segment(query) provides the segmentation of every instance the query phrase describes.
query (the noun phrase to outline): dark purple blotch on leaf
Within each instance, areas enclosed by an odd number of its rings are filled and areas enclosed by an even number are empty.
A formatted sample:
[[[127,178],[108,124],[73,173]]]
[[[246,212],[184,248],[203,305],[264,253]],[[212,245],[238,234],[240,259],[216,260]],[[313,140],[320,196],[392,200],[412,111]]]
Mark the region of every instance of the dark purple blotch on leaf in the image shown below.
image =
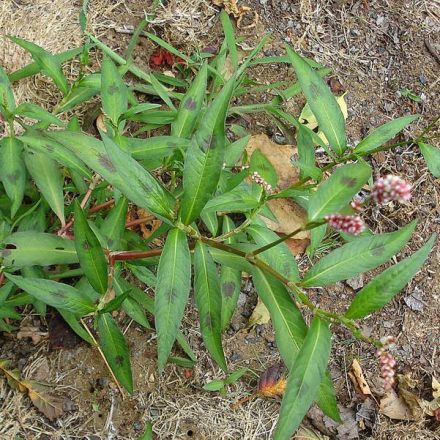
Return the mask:
[[[355,186],[357,182],[356,178],[347,176],[342,176],[341,181],[342,184],[348,187],[353,187]]]
[[[7,175],[7,179],[12,183],[13,183],[13,184],[17,182],[19,178],[19,174],[18,173],[15,173]]]
[[[116,169],[114,165],[111,161],[109,157],[109,156],[103,154],[99,154],[98,159],[99,163],[110,172],[114,173],[115,171],[116,173]]]
[[[233,294],[235,289],[235,283],[233,282],[225,282],[222,286],[222,290],[224,294],[224,296],[228,298],[232,297]]]
[[[117,83],[112,83],[108,88],[107,90],[110,95],[114,95],[114,94],[118,93],[119,89],[117,85],[115,84]]]
[[[117,355],[115,358],[115,362],[118,366],[122,366],[124,363],[124,357],[121,355]]]
[[[191,98],[189,98],[185,103],[185,108],[189,110],[193,110],[196,109],[197,104],[196,101]]]

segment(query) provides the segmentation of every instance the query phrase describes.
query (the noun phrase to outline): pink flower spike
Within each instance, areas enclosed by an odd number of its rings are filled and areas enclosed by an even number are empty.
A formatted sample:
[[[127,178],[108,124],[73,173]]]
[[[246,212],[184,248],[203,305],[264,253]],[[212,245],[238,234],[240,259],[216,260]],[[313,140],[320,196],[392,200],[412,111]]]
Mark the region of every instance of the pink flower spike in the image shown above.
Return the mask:
[[[397,176],[393,175],[388,175],[384,178],[379,178],[374,184],[371,193],[371,198],[379,204],[384,204],[394,200],[401,202],[408,201],[411,197],[411,185],[404,180]]]
[[[336,214],[325,216],[325,220],[327,220],[329,225],[334,229],[343,232],[354,235],[359,235],[365,228],[364,223],[360,216],[355,216]]]
[[[363,204],[364,202],[361,197],[356,196],[351,202],[350,204],[353,209],[359,212],[361,212],[363,208]]]

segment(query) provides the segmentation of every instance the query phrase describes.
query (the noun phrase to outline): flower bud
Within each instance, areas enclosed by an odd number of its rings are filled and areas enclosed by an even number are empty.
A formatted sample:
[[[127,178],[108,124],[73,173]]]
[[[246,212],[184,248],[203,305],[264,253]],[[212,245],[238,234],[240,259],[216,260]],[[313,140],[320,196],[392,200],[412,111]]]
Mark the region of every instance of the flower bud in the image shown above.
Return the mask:
[[[388,175],[384,178],[379,178],[374,184],[371,193],[371,198],[379,204],[384,204],[394,200],[396,201],[403,202],[408,201],[411,197],[411,185],[404,180],[397,176],[393,175]]]
[[[360,216],[354,216],[337,214],[333,214],[325,217],[325,219],[332,228],[339,231],[354,235],[359,235],[365,228],[364,223]]]

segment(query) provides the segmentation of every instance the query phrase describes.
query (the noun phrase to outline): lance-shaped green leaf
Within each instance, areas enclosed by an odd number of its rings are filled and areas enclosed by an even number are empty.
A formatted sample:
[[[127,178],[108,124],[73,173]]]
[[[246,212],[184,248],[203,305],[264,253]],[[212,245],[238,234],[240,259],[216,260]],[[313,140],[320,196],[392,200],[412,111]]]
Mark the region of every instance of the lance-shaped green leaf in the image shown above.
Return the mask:
[[[30,102],[26,102],[19,105],[15,110],[15,114],[28,117],[32,119],[35,119],[48,124],[52,124],[61,127],[65,125],[65,123],[51,113],[41,107],[40,106]]]
[[[226,147],[225,156],[224,160],[226,165],[231,167],[235,165],[241,157],[250,139],[251,135],[247,135],[230,144]]]
[[[191,283],[191,258],[188,244],[185,233],[178,229],[172,229],[169,233],[163,250],[160,259],[157,275],[157,280],[155,298],[155,325],[157,333],[158,343],[158,359],[159,371],[163,371],[175,340],[189,295]]]
[[[46,266],[56,264],[69,264],[78,263],[78,258],[73,241],[51,234],[32,231],[17,232],[4,239],[5,248],[0,250],[0,257],[3,258],[3,265],[7,267],[18,268],[37,265],[42,266]]]
[[[107,291],[107,262],[102,248],[98,239],[90,227],[83,210],[77,202],[75,202],[74,232],[75,238],[75,246],[81,267],[89,282],[98,293],[103,294]]]
[[[133,381],[130,360],[130,355],[127,343],[121,331],[114,320],[109,313],[103,313],[98,315],[96,321],[99,338],[99,345],[112,371],[116,378],[127,391],[131,394],[133,391]]]
[[[77,315],[83,316],[94,311],[95,307],[88,297],[82,294],[80,290],[66,284],[44,279],[25,278],[9,274],[4,275],[21,289],[43,302],[55,308],[66,310]]]
[[[353,300],[345,315],[347,318],[354,319],[362,318],[380,309],[392,300],[395,295],[402,289],[419,270],[427,258],[435,242],[436,235],[433,235],[425,245],[411,256],[394,265],[387,269],[377,276],[360,291]]]
[[[299,281],[299,275],[298,266],[295,258],[288,247],[285,242],[283,242],[261,253],[260,255],[263,260],[269,264],[277,271],[287,278],[292,281]],[[279,236],[265,226],[254,224],[245,229],[247,231],[258,246],[261,247],[279,240]]]
[[[224,331],[228,326],[236,307],[241,288],[241,273],[240,269],[236,267],[232,268],[225,265],[221,267],[220,281],[222,300],[221,314],[222,328]],[[234,229],[235,225],[231,218],[226,215],[223,219],[223,233],[227,233]],[[225,244],[231,244],[235,242],[236,238],[232,236],[224,241]]]
[[[208,66],[207,63],[203,64],[184,97],[181,103],[175,120],[171,125],[171,136],[174,136],[184,138],[189,138],[192,134],[201,110],[204,100],[206,91]]]
[[[377,235],[358,238],[336,249],[319,260],[305,275],[301,284],[304,287],[312,287],[329,285],[341,280],[351,278],[362,272],[374,269],[388,260],[400,250],[408,241],[416,225],[415,220],[401,229],[391,233]]]
[[[299,310],[283,284],[271,275],[267,274],[255,266],[252,272],[254,284],[259,296],[269,311],[275,331],[277,346],[284,361],[289,371],[293,363],[307,333],[307,327]]]
[[[127,291],[129,296],[122,302],[122,309],[129,317],[142,326],[146,328],[151,328],[151,327],[145,315],[144,307],[137,301],[132,297],[132,285],[126,285],[129,284],[118,275],[114,276],[113,282],[113,286],[117,296],[123,295]],[[124,287],[126,288],[124,291]]]
[[[124,138],[127,142],[127,151],[131,153],[132,157],[137,160],[145,161],[146,166],[150,169],[149,162],[156,162],[172,155],[173,152],[177,149],[181,149],[186,150],[189,145],[189,140],[171,136],[154,136],[154,137],[142,139],[134,138]]]
[[[128,154],[121,150],[116,143],[103,133],[101,133],[110,164],[115,168],[114,172],[118,174],[118,179],[124,178],[125,182],[124,188],[130,187],[130,195],[135,195],[136,200],[131,199],[139,206],[144,207],[151,212],[164,218],[171,219],[173,216],[174,197],[147,171],[135,160]],[[125,194],[129,199],[129,195]]]
[[[58,114],[69,110],[73,108],[79,104],[87,101],[99,93],[101,86],[101,74],[89,74],[91,75],[86,75],[77,82],[68,93],[55,108],[54,113]]]
[[[34,151],[27,149],[24,155],[26,166],[36,185],[53,211],[57,215],[63,227],[65,225],[64,206],[64,196],[63,189],[64,179],[58,164],[52,159],[44,153]]]
[[[121,75],[112,60],[108,56],[104,56],[101,71],[101,95],[104,112],[116,128],[118,125],[119,117],[128,109],[128,93],[127,88],[123,81]]]
[[[319,185],[317,191],[310,196],[308,207],[308,213],[309,221],[314,221],[320,219],[329,214],[334,214],[339,212],[342,208],[346,207],[351,200],[359,191],[371,175],[371,167],[365,162],[359,162],[352,164],[344,165],[336,169],[330,177]]]
[[[69,170],[74,171],[89,179],[91,178],[91,172],[83,162],[72,152],[63,145],[42,135],[42,132],[34,130],[27,130],[19,139],[31,149],[37,152],[43,153],[69,169]]]
[[[11,209],[11,217],[14,217],[22,202],[23,198],[26,180],[26,169],[23,157],[23,143],[15,137],[5,137],[0,142],[0,177],[7,195],[12,202]]]
[[[126,153],[121,150],[111,139],[104,135],[106,140],[106,146],[100,141],[90,136],[80,133],[66,131],[48,132],[47,136],[61,143],[74,153],[90,167],[137,205],[167,220],[173,217],[174,197],[155,180],[145,169]]]
[[[236,79],[234,75],[226,84],[214,100],[204,115],[203,120],[196,132],[188,149],[185,162],[183,176],[183,184],[184,192],[180,214],[181,219],[184,224],[191,224],[199,214],[216,189],[223,163],[225,148],[225,119],[229,103],[235,84]]]
[[[219,249],[214,248],[210,248],[210,253],[215,262],[225,266],[241,270],[241,271],[249,273],[252,271],[252,264],[247,261],[244,257],[230,253],[230,252]]]
[[[440,148],[424,143],[417,143],[422,153],[429,170],[435,177],[440,178]]]
[[[62,317],[74,332],[80,337],[84,340],[91,345],[95,345],[93,340],[88,333],[81,324],[77,316],[71,312],[69,312],[66,310],[58,309],[58,311]]]
[[[35,44],[17,37],[8,37],[14,42],[19,45],[30,53],[37,64],[41,67],[41,71],[52,79],[61,92],[65,95],[68,93],[69,88],[67,80],[62,71],[61,64],[57,57]]]
[[[227,369],[221,341],[221,310],[222,300],[220,286],[220,281],[215,264],[207,248],[202,242],[198,241],[195,246],[194,259],[194,290],[195,300],[199,313],[199,319],[203,340],[210,354],[217,363],[223,370]]]
[[[230,191],[214,197],[207,202],[204,208],[204,212],[245,212],[255,208],[259,205],[259,201],[257,197],[249,191],[248,187],[244,186],[238,186]]]
[[[7,113],[4,117],[8,117],[14,113],[15,107],[15,99],[10,81],[6,73],[0,65],[0,110],[5,109]]]
[[[286,47],[287,53],[294,68],[303,92],[311,109],[317,120],[320,128],[325,135],[330,145],[338,155],[342,155],[346,148],[345,120],[341,110],[336,100],[327,85],[318,73],[310,67],[306,61],[288,47]]]
[[[39,64],[35,62],[33,62],[15,71],[8,75],[11,82],[18,81],[27,77],[35,75],[41,71],[41,68]],[[60,53],[54,54],[59,63],[63,63],[74,58],[83,52],[84,46],[68,50]],[[88,49],[92,47],[90,44],[85,47]]]
[[[276,429],[274,435],[274,440],[289,440],[296,430],[316,397],[319,389],[319,385],[325,373],[330,354],[331,344],[331,333],[327,322],[315,317],[289,375],[281,406],[280,413]]]
[[[128,206],[128,200],[124,197],[120,197],[120,198],[105,219],[100,229],[101,234],[105,237],[107,241],[108,249],[112,250],[116,250],[120,249],[120,242],[122,237],[125,230],[125,225]]]
[[[391,139],[408,125],[412,122],[420,117],[420,115],[416,114],[401,117],[388,122],[381,126],[376,129],[366,137],[355,147],[354,152],[357,153],[366,153],[375,149],[383,145],[383,144]]]

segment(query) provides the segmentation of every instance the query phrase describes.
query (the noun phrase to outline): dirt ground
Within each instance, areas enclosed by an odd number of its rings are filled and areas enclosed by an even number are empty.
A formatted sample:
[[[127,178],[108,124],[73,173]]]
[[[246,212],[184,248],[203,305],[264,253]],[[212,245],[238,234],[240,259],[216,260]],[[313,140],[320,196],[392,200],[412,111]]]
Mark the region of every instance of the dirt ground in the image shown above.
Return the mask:
[[[9,358],[25,377],[56,384],[55,391],[71,399],[66,415],[51,423],[34,409],[26,397],[12,389],[0,378],[0,440],[25,439],[137,439],[141,434],[147,421],[151,421],[158,439],[269,439],[275,425],[280,402],[258,398],[231,411],[230,404],[254,392],[259,374],[279,359],[270,324],[246,330],[248,317],[256,303],[256,296],[249,280],[244,280],[238,307],[231,326],[224,336],[224,346],[231,370],[245,366],[253,371],[228,389],[226,396],[203,391],[203,384],[222,375],[204,351],[192,304],[188,308],[183,327],[199,361],[193,372],[170,364],[161,378],[157,373],[154,335],[128,322],[124,322],[131,351],[136,393],[122,399],[112,382],[99,355],[84,343],[65,350],[49,350],[46,320],[32,314],[27,315],[21,326],[39,327],[43,337],[37,344],[13,336],[0,336],[0,359]],[[418,112],[423,116],[402,135],[406,138],[419,133],[440,111],[440,2],[436,0],[317,0],[248,0],[240,3],[251,8],[238,33],[244,37],[243,50],[253,46],[263,34],[273,32],[264,55],[280,54],[286,42],[329,68],[347,92],[349,144],[354,144],[373,128],[401,115]],[[438,311],[440,296],[440,248],[437,244],[423,268],[400,295],[380,313],[362,321],[363,331],[377,337],[391,335],[397,336],[396,355],[399,374],[410,374],[415,381],[414,394],[427,399],[432,398],[431,379],[434,374],[440,381],[440,320]],[[337,391],[344,423],[337,429],[312,410],[304,424],[319,434],[336,439],[440,439],[440,425],[428,416],[409,421],[392,420],[380,413],[373,399],[362,400],[346,375],[354,358],[358,359],[373,392],[380,393],[379,372],[374,351],[341,329],[336,329],[330,369]],[[2,0],[0,7],[0,63],[8,72],[26,64],[30,58],[5,39],[5,33],[32,40],[55,53],[82,44],[77,18],[82,2],[66,0]],[[393,154],[377,154],[371,160],[376,176],[392,173],[400,175],[413,184],[413,199],[407,205],[394,205],[369,213],[369,227],[378,232],[390,231],[414,218],[418,219],[417,231],[398,259],[415,251],[434,232],[440,233],[440,184],[429,173],[416,147],[402,147]],[[218,11],[209,0],[169,0],[159,12],[151,29],[184,52],[221,42]],[[138,23],[150,6],[149,0],[90,0],[89,29],[117,50],[125,48],[129,37],[124,31]],[[340,311],[368,279],[359,278],[311,293],[313,299],[325,308]],[[18,101],[32,99],[50,107],[58,97],[46,79],[39,75],[16,86]],[[294,77],[291,69],[285,66],[268,65],[253,71],[255,78],[267,82]],[[250,133],[270,133],[277,141],[281,137],[271,120],[253,115],[246,120]],[[143,39],[137,48],[135,61],[146,69],[154,45]],[[422,99],[417,103],[401,94],[406,88]],[[288,103],[289,110],[297,115],[303,101]],[[302,255],[299,265],[304,268],[311,262]],[[250,99],[268,100],[272,96],[264,95]],[[70,68],[73,74],[77,68],[73,62]],[[255,13],[259,19],[254,27]]]

